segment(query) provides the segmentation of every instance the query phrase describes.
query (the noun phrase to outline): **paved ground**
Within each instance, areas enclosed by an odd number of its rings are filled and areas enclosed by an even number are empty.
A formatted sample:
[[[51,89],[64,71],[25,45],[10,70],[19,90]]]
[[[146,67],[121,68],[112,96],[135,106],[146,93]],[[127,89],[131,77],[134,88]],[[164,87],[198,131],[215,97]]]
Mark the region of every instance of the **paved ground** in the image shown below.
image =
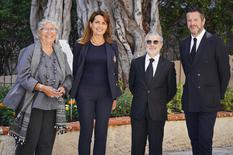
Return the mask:
[[[6,136],[0,136],[0,145],[2,140],[3,141],[4,140],[8,145],[8,148],[6,148],[10,150],[6,150],[4,152],[2,147],[0,147],[0,155],[13,155],[14,150],[13,139]],[[233,146],[228,146],[226,147],[218,148],[214,148],[213,151],[213,155],[233,155]],[[189,151],[181,151],[173,152],[175,151],[169,152],[164,152],[163,155],[192,155],[191,150],[187,150]],[[56,153],[55,155],[61,155],[60,153]],[[120,154],[118,155],[122,155],[124,154]],[[67,155],[70,154],[69,152]],[[11,147],[9,147],[10,144]],[[147,153],[146,155],[148,155]]]
[[[191,150],[190,141],[188,137],[186,126],[184,121],[168,121],[165,126],[165,130],[164,143],[163,147],[164,151],[163,155],[192,155]],[[213,140],[213,155],[233,155],[233,117],[224,117],[222,118],[218,118],[216,122],[215,128],[215,132]],[[131,141],[130,137],[131,133],[131,127],[128,123],[128,125],[114,126],[110,126],[109,129],[107,147],[106,155],[130,155]],[[53,155],[77,155],[77,149],[78,143],[79,131],[73,131],[61,135],[57,135],[54,146]],[[14,139],[8,136],[0,135],[0,155],[14,155]],[[148,155],[148,147],[146,150],[146,155]],[[187,150],[189,151],[182,151]]]
[[[229,147],[221,148],[214,148],[213,151],[213,155],[233,155],[233,146]],[[189,151],[175,152],[164,152],[163,155],[192,155],[192,154],[191,150],[187,150]]]

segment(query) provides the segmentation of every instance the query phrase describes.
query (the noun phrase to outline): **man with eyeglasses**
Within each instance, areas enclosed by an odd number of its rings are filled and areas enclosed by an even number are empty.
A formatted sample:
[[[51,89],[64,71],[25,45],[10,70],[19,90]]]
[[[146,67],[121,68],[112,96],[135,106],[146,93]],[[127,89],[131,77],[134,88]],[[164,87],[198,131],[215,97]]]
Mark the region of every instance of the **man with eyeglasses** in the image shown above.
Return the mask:
[[[134,155],[144,155],[146,143],[148,137],[149,145],[149,155],[162,155],[162,146],[165,122],[167,118],[167,109],[166,104],[173,98],[176,93],[176,74],[175,70],[174,63],[167,60],[160,55],[160,51],[163,45],[163,40],[162,36],[155,32],[149,32],[145,38],[145,43],[146,55],[140,57],[133,60],[132,59],[129,77],[129,86],[130,90],[133,95],[131,110],[132,141],[131,154]]]
[[[180,44],[180,48],[181,60],[184,71],[186,78],[183,88],[182,103],[182,107],[185,113],[186,121],[189,137],[191,141],[193,155],[212,155],[212,142],[214,130],[215,120],[216,122],[217,111],[221,110],[220,99],[223,99],[229,81],[230,75],[230,70],[229,59],[227,51],[223,41],[216,36],[208,32],[204,28],[205,22],[205,18],[203,12],[199,8],[195,7],[190,7],[187,12],[186,15],[187,26],[191,34],[191,35],[184,40]]]

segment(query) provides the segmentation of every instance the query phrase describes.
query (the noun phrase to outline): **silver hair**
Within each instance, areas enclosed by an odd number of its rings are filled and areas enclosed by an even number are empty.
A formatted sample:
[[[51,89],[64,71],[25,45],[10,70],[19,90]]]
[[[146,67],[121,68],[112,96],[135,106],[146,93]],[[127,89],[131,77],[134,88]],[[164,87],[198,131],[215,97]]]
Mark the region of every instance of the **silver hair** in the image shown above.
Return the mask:
[[[46,23],[50,23],[51,24],[58,30],[59,28],[58,24],[56,24],[58,23],[53,20],[49,19],[42,19],[38,24],[38,26],[37,31],[41,30]]]
[[[59,27],[57,23],[58,22],[56,22],[53,20],[45,18],[46,19],[43,19],[38,23],[37,34],[40,39],[40,36],[39,31],[43,28],[46,23],[49,23],[53,25],[58,32]],[[55,42],[59,41],[58,40],[58,34],[57,32]]]
[[[159,36],[160,38],[160,42],[163,43],[163,39],[162,35],[157,32],[153,31],[151,31],[147,33],[145,37],[145,43],[148,37],[149,36],[154,35],[155,36]]]

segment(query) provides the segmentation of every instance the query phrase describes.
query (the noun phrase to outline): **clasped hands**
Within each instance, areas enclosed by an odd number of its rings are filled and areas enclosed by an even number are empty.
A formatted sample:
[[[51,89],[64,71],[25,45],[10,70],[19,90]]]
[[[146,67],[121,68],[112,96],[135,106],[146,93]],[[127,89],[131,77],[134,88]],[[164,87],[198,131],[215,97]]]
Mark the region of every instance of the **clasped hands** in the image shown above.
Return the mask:
[[[62,86],[61,86],[57,89],[55,89],[50,86],[45,86],[45,90],[44,93],[48,96],[52,98],[56,97],[57,98],[62,97],[65,93],[65,88]]]
[[[40,84],[38,86],[38,90],[44,93],[49,97],[54,98],[54,97],[58,98],[63,96],[65,94],[65,90],[64,86],[60,85],[58,89],[54,89],[53,87]]]

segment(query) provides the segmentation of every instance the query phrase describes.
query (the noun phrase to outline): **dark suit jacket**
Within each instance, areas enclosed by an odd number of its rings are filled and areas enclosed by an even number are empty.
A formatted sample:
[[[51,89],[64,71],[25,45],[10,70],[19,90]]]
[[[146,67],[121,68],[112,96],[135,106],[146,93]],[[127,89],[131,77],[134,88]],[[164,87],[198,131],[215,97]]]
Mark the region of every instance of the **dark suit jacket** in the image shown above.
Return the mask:
[[[110,44],[106,43],[105,45],[107,56],[107,62],[108,80],[111,92],[112,98],[115,99],[120,96],[121,92],[118,83],[118,53],[117,46],[114,42],[114,44]],[[77,94],[78,89],[81,77],[82,77],[83,70],[87,52],[89,47],[90,43],[89,43],[85,45],[77,43],[76,42],[74,49],[73,70],[73,74],[74,78],[73,85],[71,91],[71,97],[75,98]]]
[[[186,78],[185,83],[183,87],[182,105],[184,112],[213,112],[217,111],[221,109],[220,104],[220,99],[223,99],[229,81],[230,75],[230,70],[229,59],[228,54],[224,45],[223,41],[216,37],[216,36],[206,32],[203,37],[198,48],[197,52],[192,65],[190,62],[189,56],[190,50],[191,36],[187,38],[180,43],[181,60]]]
[[[148,87],[145,81],[145,56],[143,56],[133,60],[131,64],[129,79],[129,86],[130,90],[133,95],[131,110],[131,118],[141,118],[145,117],[145,113],[147,104],[148,102],[148,108],[150,116],[153,120],[167,120],[167,109],[166,104],[173,98],[176,93],[177,88],[176,87],[176,74],[174,66],[175,64],[165,59],[160,56],[157,68],[154,76],[149,86]]]

